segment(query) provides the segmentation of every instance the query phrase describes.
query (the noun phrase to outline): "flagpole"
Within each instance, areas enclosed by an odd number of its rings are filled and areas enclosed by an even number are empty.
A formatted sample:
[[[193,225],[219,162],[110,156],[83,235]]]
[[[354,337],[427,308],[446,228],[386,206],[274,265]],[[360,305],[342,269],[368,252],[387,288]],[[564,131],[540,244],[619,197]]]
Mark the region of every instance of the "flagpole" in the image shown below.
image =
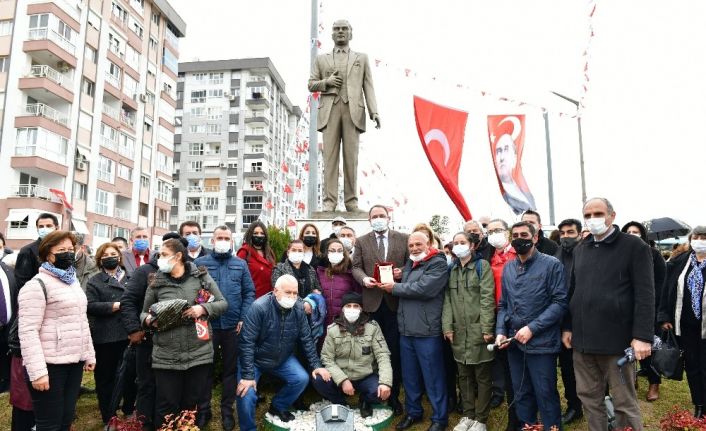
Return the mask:
[[[543,114],[545,130],[546,149],[547,169],[548,184],[549,206],[549,213],[550,225],[555,226],[555,218],[554,195],[553,179],[552,162],[549,128],[548,111],[543,110]]]
[[[555,95],[575,105],[576,106],[578,133],[579,149],[580,167],[581,181],[582,203],[585,203],[587,199],[586,190],[585,172],[583,147],[582,132],[581,116],[579,110],[580,103],[576,100],[562,94],[558,93],[554,91],[550,91]]]
[[[314,211],[318,210],[318,137],[317,124],[318,102],[314,96],[309,97],[309,171],[307,201],[307,212],[310,218]],[[310,68],[313,68],[314,63],[318,54],[318,2],[321,0],[311,0],[311,31],[310,35],[311,51]]]

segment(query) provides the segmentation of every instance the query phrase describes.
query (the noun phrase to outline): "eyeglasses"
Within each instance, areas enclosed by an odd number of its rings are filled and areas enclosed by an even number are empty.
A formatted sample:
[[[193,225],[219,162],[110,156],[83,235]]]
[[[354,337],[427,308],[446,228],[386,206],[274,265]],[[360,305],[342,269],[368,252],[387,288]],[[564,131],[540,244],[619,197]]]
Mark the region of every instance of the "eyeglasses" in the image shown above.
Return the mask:
[[[502,233],[506,232],[506,229],[500,228],[496,229],[490,230],[488,232],[489,234]]]

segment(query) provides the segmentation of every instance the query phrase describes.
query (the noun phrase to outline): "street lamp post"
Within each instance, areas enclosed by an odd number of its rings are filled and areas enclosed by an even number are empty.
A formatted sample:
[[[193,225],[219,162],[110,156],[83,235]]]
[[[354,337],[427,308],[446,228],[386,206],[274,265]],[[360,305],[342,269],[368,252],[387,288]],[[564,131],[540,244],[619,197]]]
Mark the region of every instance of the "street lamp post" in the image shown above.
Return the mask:
[[[552,91],[553,94],[575,105],[576,109],[577,116],[578,136],[579,144],[580,166],[581,182],[582,198],[582,202],[585,202],[587,198],[586,191],[585,171],[584,164],[584,157],[582,137],[582,131],[581,116],[578,114],[580,102],[569,97],[556,92]]]

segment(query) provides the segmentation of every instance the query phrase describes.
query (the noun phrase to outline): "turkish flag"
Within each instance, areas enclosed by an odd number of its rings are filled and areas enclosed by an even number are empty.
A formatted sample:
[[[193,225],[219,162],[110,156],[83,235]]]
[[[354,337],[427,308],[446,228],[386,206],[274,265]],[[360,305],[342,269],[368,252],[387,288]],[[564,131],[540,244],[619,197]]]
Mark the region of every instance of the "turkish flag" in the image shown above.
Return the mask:
[[[418,134],[427,157],[438,179],[465,221],[471,219],[471,213],[458,186],[458,174],[462,155],[466,122],[469,115],[465,112],[442,106],[416,96],[414,96],[414,103],[415,117]]]
[[[293,191],[289,185],[290,184],[285,184],[284,189],[284,193],[293,193]]]
[[[62,190],[54,189],[53,188],[48,190],[53,194],[61,201],[63,206],[70,212],[74,211],[73,210],[73,207]]]
[[[289,172],[287,164],[284,162],[282,162],[281,166],[281,170],[285,173],[287,173]]]
[[[273,204],[272,204],[271,200],[267,200],[266,205],[265,205],[268,210],[270,210],[274,208]]]
[[[295,187],[298,189],[300,189],[302,185],[300,179],[297,179],[296,182]]]
[[[497,179],[502,197],[511,208],[515,214],[520,214],[529,209],[536,209],[534,198],[523,176],[521,162],[523,151],[525,131],[525,115],[488,115],[488,135]]]
[[[296,222],[294,220],[290,219],[289,219],[287,224],[289,228],[290,227],[296,227]]]
[[[304,203],[300,201],[297,206],[298,209],[303,210],[305,209],[305,205]]]

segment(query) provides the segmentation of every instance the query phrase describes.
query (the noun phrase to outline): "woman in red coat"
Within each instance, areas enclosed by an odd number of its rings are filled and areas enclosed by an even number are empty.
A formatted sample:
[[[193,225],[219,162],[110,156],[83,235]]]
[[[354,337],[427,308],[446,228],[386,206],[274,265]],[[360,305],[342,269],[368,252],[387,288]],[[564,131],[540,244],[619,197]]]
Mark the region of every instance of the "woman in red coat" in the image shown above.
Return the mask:
[[[258,298],[272,290],[271,283],[271,276],[275,263],[275,258],[272,250],[269,245],[266,226],[259,220],[250,224],[248,229],[244,236],[243,244],[237,252],[237,256],[245,260],[248,264],[249,270],[255,286],[255,297]]]

